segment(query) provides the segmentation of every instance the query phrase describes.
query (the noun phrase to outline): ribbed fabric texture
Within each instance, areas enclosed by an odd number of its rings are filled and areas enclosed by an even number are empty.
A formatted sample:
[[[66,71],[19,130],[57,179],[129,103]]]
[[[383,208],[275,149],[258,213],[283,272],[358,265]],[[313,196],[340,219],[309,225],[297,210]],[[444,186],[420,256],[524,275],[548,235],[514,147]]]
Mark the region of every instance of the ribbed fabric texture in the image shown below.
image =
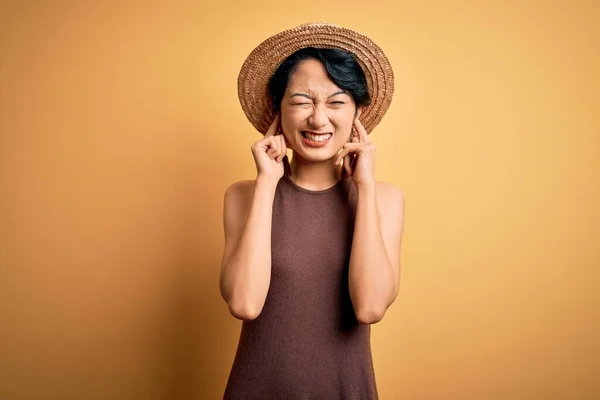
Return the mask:
[[[332,188],[320,191],[309,191],[298,186],[286,175],[279,181],[274,198],[272,228],[272,267],[270,287],[262,312],[255,320],[243,322],[239,343],[223,399],[256,400],[281,399],[290,400],[369,400],[378,399],[370,345],[370,326],[361,324],[356,320],[348,290],[348,272],[356,206],[356,188],[350,178],[345,178]]]

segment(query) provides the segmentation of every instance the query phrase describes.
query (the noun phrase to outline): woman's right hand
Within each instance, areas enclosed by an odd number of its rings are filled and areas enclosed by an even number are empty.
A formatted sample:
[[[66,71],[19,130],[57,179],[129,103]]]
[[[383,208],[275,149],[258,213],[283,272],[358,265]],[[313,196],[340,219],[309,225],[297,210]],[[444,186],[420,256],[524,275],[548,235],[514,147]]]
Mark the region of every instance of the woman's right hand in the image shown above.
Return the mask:
[[[284,134],[278,134],[280,119],[279,113],[270,126],[264,137],[251,146],[252,153],[257,167],[257,179],[261,179],[270,180],[276,182],[284,175],[284,166],[283,159],[286,155],[287,148]]]

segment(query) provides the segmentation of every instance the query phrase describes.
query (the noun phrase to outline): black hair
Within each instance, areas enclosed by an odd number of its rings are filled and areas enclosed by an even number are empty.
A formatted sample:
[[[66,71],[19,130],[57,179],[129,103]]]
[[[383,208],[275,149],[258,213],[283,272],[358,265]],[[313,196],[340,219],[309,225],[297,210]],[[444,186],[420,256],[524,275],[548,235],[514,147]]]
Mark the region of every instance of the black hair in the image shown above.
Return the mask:
[[[324,66],[330,79],[339,87],[348,92],[353,99],[357,108],[361,106],[368,106],[371,101],[364,72],[355,57],[353,53],[343,50],[335,48],[325,48],[305,47],[295,52],[285,59],[278,67],[270,79],[268,86],[268,92],[270,99],[272,112],[275,114],[279,112],[281,107],[281,103],[290,78],[303,60],[314,59],[320,61]]]

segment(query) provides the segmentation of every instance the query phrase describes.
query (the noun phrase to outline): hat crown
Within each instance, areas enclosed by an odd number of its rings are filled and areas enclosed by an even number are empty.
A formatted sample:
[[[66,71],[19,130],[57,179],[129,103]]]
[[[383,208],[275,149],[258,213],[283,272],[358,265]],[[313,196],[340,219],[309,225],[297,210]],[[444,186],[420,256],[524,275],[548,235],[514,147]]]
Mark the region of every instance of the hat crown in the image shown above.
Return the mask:
[[[331,23],[319,21],[315,21],[317,22],[310,22],[299,25],[298,28],[307,27],[326,27],[328,26],[337,28],[341,28],[342,27]]]

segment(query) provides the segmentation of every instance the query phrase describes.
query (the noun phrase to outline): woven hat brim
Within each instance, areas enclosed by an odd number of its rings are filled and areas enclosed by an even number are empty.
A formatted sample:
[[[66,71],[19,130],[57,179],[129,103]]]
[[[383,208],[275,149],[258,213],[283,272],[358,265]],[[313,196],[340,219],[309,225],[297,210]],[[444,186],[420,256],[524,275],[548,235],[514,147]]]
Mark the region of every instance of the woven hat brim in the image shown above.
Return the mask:
[[[335,25],[318,23],[302,25],[279,33],[265,40],[252,51],[243,64],[238,77],[238,97],[244,112],[251,124],[261,133],[265,134],[274,118],[269,102],[268,83],[276,68],[289,56],[303,47],[329,48],[339,48],[355,54],[358,62],[364,71],[372,103],[363,110],[360,120],[369,134],[381,120],[391,104],[394,90],[394,75],[388,59],[380,47],[367,37],[355,31]]]

